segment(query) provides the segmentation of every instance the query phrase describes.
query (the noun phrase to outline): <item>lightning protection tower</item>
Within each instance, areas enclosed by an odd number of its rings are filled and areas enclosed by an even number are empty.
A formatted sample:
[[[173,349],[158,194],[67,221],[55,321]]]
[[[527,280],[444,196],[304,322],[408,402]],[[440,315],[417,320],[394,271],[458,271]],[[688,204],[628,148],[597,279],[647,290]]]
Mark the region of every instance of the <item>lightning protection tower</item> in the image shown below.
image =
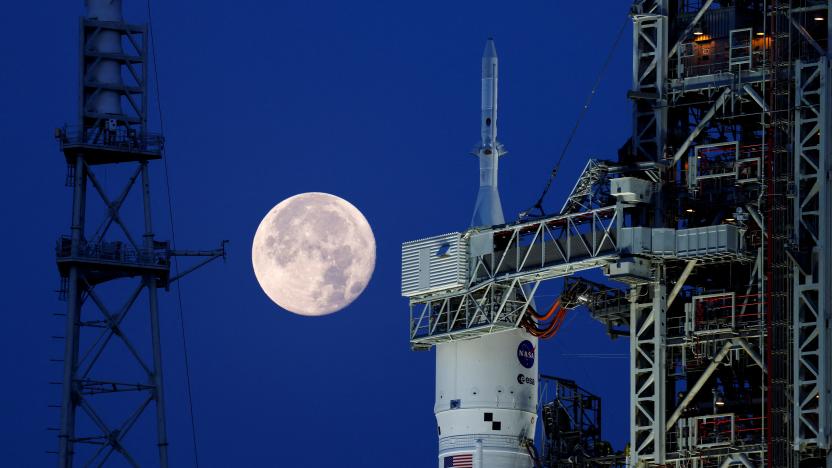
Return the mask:
[[[138,463],[127,435],[135,428],[148,429],[154,425],[140,417],[152,407],[155,413],[159,466],[168,466],[158,291],[205,263],[224,256],[224,248],[207,251],[173,251],[170,242],[157,240],[153,231],[149,162],[163,158],[163,136],[148,130],[148,38],[146,26],[129,24],[123,20],[121,0],[86,0],[86,16],[80,20],[80,94],[79,125],[56,130],[56,135],[68,166],[67,184],[73,191],[70,235],[58,238],[56,253],[61,280],[60,296],[66,300],[62,391],[58,457],[60,467],[71,467],[76,460],[86,465],[103,465],[115,452],[135,467]],[[181,255],[202,257],[196,264],[179,273],[171,274],[171,259]],[[93,215],[100,219],[94,226],[86,221]],[[123,186],[116,187],[118,175],[124,176]],[[149,330],[149,337],[136,331]],[[131,201],[138,205],[130,212]]]

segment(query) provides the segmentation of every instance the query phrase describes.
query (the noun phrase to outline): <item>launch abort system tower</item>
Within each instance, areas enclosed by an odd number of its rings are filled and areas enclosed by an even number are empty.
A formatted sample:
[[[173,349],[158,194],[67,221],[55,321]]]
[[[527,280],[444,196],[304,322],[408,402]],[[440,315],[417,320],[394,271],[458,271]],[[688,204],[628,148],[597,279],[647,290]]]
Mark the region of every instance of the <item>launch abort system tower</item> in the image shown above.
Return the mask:
[[[127,436],[150,406],[155,408],[155,426],[159,465],[168,466],[158,291],[204,263],[224,256],[224,248],[208,251],[173,251],[169,242],[156,240],[152,220],[149,162],[163,157],[163,136],[148,130],[148,37],[146,27],[124,22],[120,0],[86,0],[87,16],[80,21],[80,108],[78,126],[61,128],[55,132],[68,167],[67,185],[72,188],[71,234],[58,239],[56,255],[61,279],[60,295],[67,300],[63,373],[58,455],[60,467],[71,467],[76,460],[85,466],[104,464],[114,452],[136,467],[137,461]],[[177,255],[200,256],[203,260],[184,272],[171,274],[171,259]],[[125,327],[127,315],[141,303],[147,308],[130,314],[143,323],[150,335],[135,336],[136,327]],[[115,196],[108,192],[118,174],[127,176]],[[138,210],[128,211],[131,192],[140,191]],[[88,190],[91,186],[100,198],[98,205],[89,203]],[[91,214],[99,217],[97,226],[86,223]],[[122,353],[113,351],[117,343]],[[113,405],[114,398],[125,398]]]
[[[694,467],[832,467],[832,373],[830,315],[832,311],[832,157],[830,153],[830,65],[832,20],[829,1],[639,0],[632,5],[633,35],[632,87],[628,94],[633,106],[632,137],[619,149],[617,161],[589,160],[560,212],[406,243],[403,248],[403,294],[410,299],[410,343],[415,350],[512,333],[521,328],[538,337],[552,336],[559,326],[560,311],[584,307],[614,335],[630,337],[630,358],[628,466]],[[602,466],[611,462],[577,447],[559,447],[557,454],[569,460],[544,459],[551,466]],[[535,311],[533,299],[541,283],[564,277],[563,293],[545,314]],[[467,445],[453,454],[472,454],[473,466],[499,466]],[[581,278],[580,272],[598,268],[609,278],[605,285]],[[447,412],[471,410],[469,394],[448,405]],[[528,443],[529,432],[507,433],[518,446]],[[474,441],[491,428],[471,425],[468,435]],[[482,392],[518,385],[507,378]],[[496,376],[502,363],[492,360]],[[516,401],[498,403],[516,409]]]

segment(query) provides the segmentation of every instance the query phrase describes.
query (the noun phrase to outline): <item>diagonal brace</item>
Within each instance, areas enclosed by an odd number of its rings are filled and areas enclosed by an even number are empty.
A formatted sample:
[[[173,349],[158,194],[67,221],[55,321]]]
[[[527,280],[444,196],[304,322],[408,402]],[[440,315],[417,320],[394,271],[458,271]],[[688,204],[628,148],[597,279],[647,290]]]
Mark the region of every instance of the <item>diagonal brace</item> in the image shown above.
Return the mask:
[[[683,412],[695,397],[717,368],[722,361],[728,354],[732,348],[739,347],[746,351],[755,363],[759,365],[764,372],[766,372],[766,368],[760,356],[746,340],[741,338],[735,338],[725,343],[712,359],[710,363],[703,373],[686,395],[667,422],[665,430],[670,430],[681,416]]]
[[[89,167],[85,162],[87,175],[90,180],[104,202],[108,207],[112,207],[114,205],[107,196],[103,187]],[[131,245],[138,251],[142,250],[136,242],[121,218],[118,212],[111,209],[110,214],[113,220],[120,226]]]
[[[674,45],[668,53],[667,57],[670,58],[677,53],[678,49],[683,41],[688,38],[691,33],[692,33],[695,26],[712,4],[713,0],[707,0],[702,6],[683,32],[680,34],[679,39]]]
[[[671,163],[671,166],[676,164],[687,152],[690,146],[697,137],[716,113],[716,112],[725,102],[732,92],[730,88],[726,88],[715,101],[713,105],[703,117],[675,154]]]
[[[223,240],[219,249],[205,251],[173,250],[168,253],[172,257],[182,256],[201,257],[206,257],[194,265],[180,272],[169,279],[168,284],[172,283],[180,279],[186,275],[219,258],[226,259],[226,247],[229,241],[227,240]]]

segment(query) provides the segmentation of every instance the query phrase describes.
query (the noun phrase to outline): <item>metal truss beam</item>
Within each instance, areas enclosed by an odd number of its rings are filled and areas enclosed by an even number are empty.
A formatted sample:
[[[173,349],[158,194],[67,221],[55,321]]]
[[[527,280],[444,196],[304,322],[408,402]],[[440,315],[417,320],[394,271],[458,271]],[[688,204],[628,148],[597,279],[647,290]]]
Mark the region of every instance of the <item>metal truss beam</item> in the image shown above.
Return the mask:
[[[157,275],[167,276],[162,269],[157,273],[145,273],[127,296],[124,303],[117,311],[111,310],[96,289],[98,285],[108,280],[135,275],[132,271],[124,275],[107,276],[102,279],[95,261],[81,262],[86,212],[87,180],[91,183],[107,209],[96,236],[102,240],[112,222],[119,225],[124,235],[138,252],[154,251],[155,243],[150,214],[150,195],[147,162],[141,162],[128,179],[118,198],[112,201],[84,161],[84,157],[78,157],[76,180],[76,199],[73,218],[72,255],[69,259],[69,297],[67,319],[67,347],[65,353],[64,388],[60,437],[59,465],[67,467],[72,466],[76,453],[74,445],[94,443],[100,446],[86,464],[103,464],[115,451],[130,465],[139,466],[135,459],[121,442],[152,400],[155,404],[158,434],[159,465],[167,467],[167,447],[161,374],[161,354],[159,346],[158,300],[156,295]],[[115,379],[93,378],[99,358],[110,347],[114,336],[122,343],[146,377],[146,382],[120,382]],[[147,392],[147,398],[124,422],[119,429],[111,429],[95,409],[91,400],[95,395],[123,392]],[[148,294],[152,348],[152,359],[148,360],[139,350],[139,346],[126,333],[121,325],[141,293],[146,290]],[[141,177],[144,222],[143,244],[139,245],[118,213],[124,199],[136,182],[137,174]],[[76,414],[79,408],[100,434],[78,436]],[[87,298],[100,313],[102,320],[91,320],[85,315]],[[104,329],[95,340],[85,339],[82,330],[91,327]],[[108,268],[119,268],[119,262],[112,263]]]
[[[473,265],[466,285],[462,288],[440,291],[410,298],[411,316],[410,339],[415,347],[429,346],[439,342],[471,338],[509,328],[514,328],[519,324],[541,281],[562,277],[578,271],[604,266],[617,256],[615,239],[616,211],[613,206],[595,210],[559,216],[488,230],[475,230],[466,234],[469,243],[473,243],[476,236],[481,243],[496,247],[482,252],[473,252],[467,260]]]
[[[666,448],[665,442],[666,380],[666,295],[664,269],[659,265],[656,274],[656,282],[646,286],[650,291],[647,302],[638,302],[638,288],[631,289],[630,362],[631,379],[630,384],[630,465],[635,466],[647,462],[661,466],[665,462]]]
[[[830,264],[830,248],[832,241],[830,184],[830,122],[829,62],[825,57],[813,63],[796,62],[795,67],[796,104],[794,131],[794,161],[795,185],[794,212],[795,240],[798,250],[794,263],[793,328],[794,332],[793,349],[793,404],[794,444],[797,449],[809,445],[825,449],[830,447],[830,426],[832,419],[829,394],[831,386],[830,353],[832,349],[830,326],[830,316],[832,312]]]
[[[608,172],[608,168],[605,163],[591,158],[587,163],[559,213],[563,215],[583,211],[589,211],[599,208],[608,204],[603,198],[605,188],[609,185],[605,183]]]
[[[648,161],[659,162],[663,157],[666,124],[665,85],[667,74],[667,8],[664,0],[638,2],[637,10],[633,16],[634,27],[633,32],[633,96],[651,96],[650,99],[636,99],[634,109],[634,132],[632,146],[634,155],[639,156]]]

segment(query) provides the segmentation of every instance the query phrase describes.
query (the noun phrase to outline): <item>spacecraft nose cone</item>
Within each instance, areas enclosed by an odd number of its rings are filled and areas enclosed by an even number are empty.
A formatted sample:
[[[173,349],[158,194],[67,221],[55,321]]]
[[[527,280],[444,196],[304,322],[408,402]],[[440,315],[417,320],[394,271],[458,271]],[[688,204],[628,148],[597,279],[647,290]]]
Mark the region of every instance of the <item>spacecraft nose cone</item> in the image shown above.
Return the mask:
[[[483,58],[496,58],[497,54],[495,44],[493,38],[488,38],[483,54]]]

